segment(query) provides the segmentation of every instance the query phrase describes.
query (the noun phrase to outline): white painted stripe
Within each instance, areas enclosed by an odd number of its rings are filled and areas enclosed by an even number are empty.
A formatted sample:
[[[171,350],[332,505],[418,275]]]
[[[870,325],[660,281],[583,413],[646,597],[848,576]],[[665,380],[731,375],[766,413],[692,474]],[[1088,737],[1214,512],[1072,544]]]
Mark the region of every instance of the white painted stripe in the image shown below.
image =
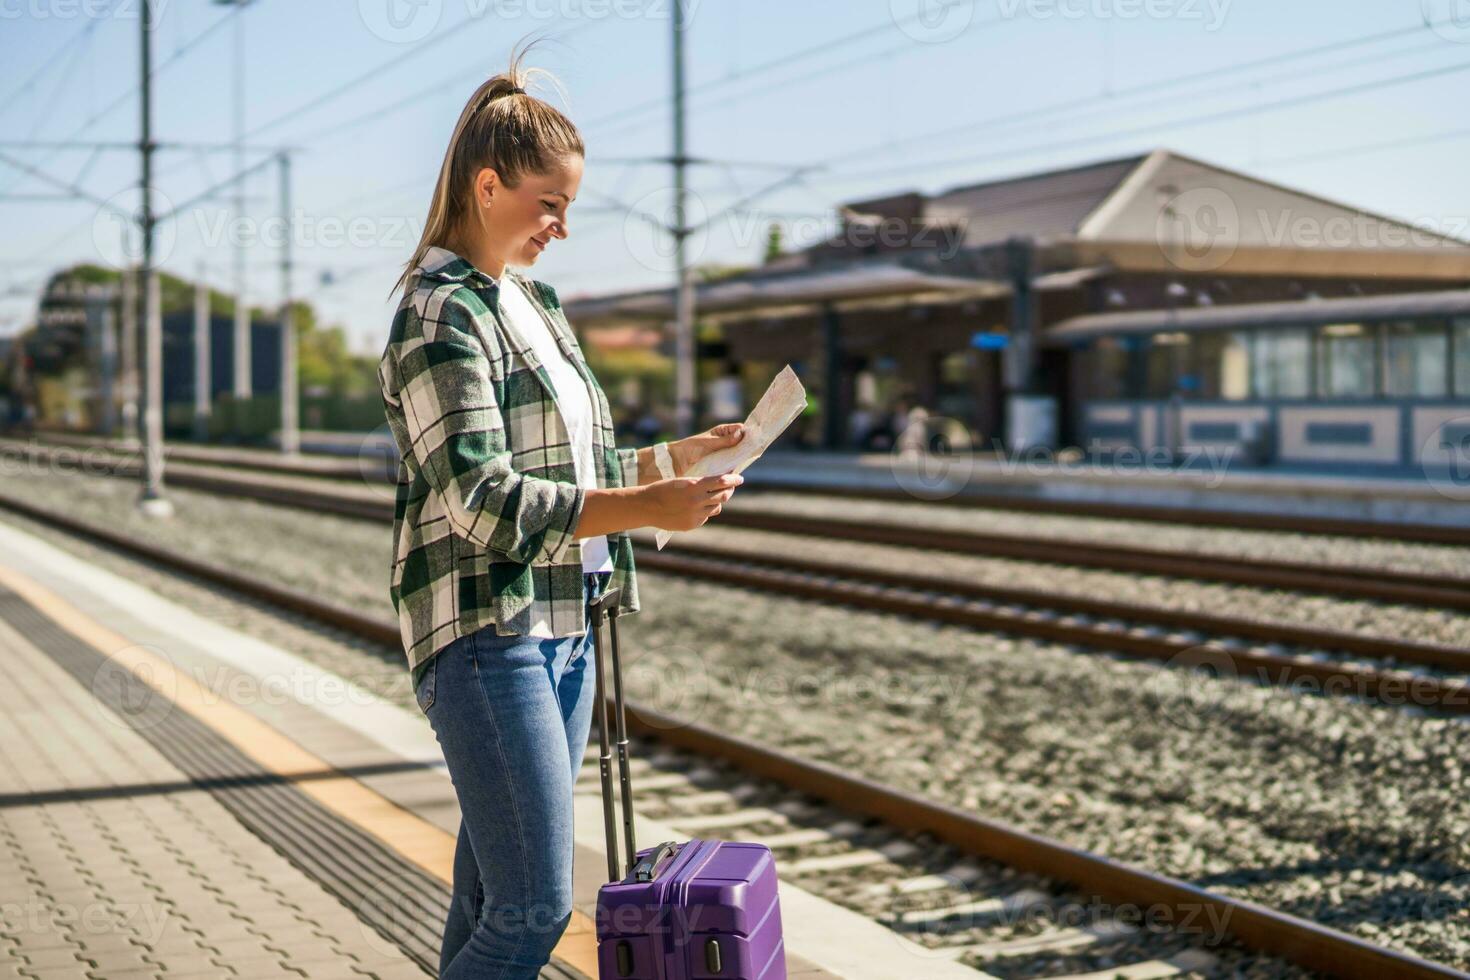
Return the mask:
[[[853,838],[864,832],[865,826],[857,821],[843,821],[828,828],[809,828],[771,835],[753,837],[772,849],[835,842]],[[682,821],[674,817],[675,825],[683,827]]]
[[[771,809],[761,807],[736,810],[724,813],[682,816],[677,818],[679,828],[687,832],[693,832],[764,823],[778,823],[784,825],[789,823],[789,818]]]
[[[375,744],[408,759],[443,767],[441,750],[423,714],[390,704],[295,655],[203,617],[132,582],[0,521],[0,561],[59,593],[85,601],[94,617],[125,635],[132,631],[123,625],[138,623],[137,632],[155,632],[188,637],[188,643],[247,675],[297,677],[323,681],[349,693],[332,704],[320,699],[309,706]],[[987,980],[986,974],[945,961],[864,916],[829,902],[783,879],[780,886],[783,927],[790,952],[849,980],[891,980],[895,977],[921,976],[928,980]],[[577,843],[600,855],[604,849],[602,807],[595,791],[576,795],[574,825]],[[688,839],[673,828],[635,812],[635,828],[642,843]],[[811,805],[792,799],[772,808],[781,812],[806,812]],[[323,690],[320,683],[307,689]]]
[[[898,921],[906,925],[939,923],[963,916],[976,918],[1010,912],[1022,911],[1037,904],[1046,902],[1050,897],[1047,893],[1033,889],[1025,889],[1000,898],[992,897],[940,908],[907,910],[900,914]]]
[[[1058,952],[1082,948],[1106,940],[1128,935],[1133,932],[1133,928],[1120,923],[1111,923],[1078,929],[1060,929],[1033,937],[1002,942],[975,944],[953,948],[956,956],[974,954],[987,959],[995,959],[1031,955],[1041,952]]]
[[[867,885],[862,892],[867,895],[902,894],[910,894],[952,887],[966,887],[981,877],[983,873],[981,868],[968,862],[961,862],[943,872],[915,877],[896,882],[884,882]]]
[[[820,873],[864,867],[888,861],[902,860],[916,856],[920,850],[908,841],[898,840],[878,849],[859,849],[848,852],[784,862],[780,866],[782,874],[796,875]]]
[[[847,980],[893,980],[897,978],[922,978],[926,980],[995,980],[989,975],[938,956],[867,917],[815,895],[782,878],[779,893],[783,929],[788,950]],[[599,802],[589,795],[577,798],[573,824],[577,843],[600,853],[604,850],[602,812]],[[661,841],[687,839],[677,828],[640,814],[635,820],[636,840],[641,848]]]
[[[153,630],[188,639],[183,641],[261,683],[262,689],[293,697],[373,743],[414,762],[443,768],[443,754],[426,718],[382,700],[369,691],[280,648],[206,618],[147,589],[6,524],[0,522],[0,561],[68,597],[83,589],[100,606],[93,618],[110,623],[133,620],[144,622]],[[190,668],[183,658],[159,649],[176,667],[187,672]]]
[[[1049,978],[1046,980],[1159,980],[1191,972],[1211,974],[1219,964],[1217,958],[1201,950],[1191,950],[1167,960],[1154,960],[1083,974],[1074,974]]]

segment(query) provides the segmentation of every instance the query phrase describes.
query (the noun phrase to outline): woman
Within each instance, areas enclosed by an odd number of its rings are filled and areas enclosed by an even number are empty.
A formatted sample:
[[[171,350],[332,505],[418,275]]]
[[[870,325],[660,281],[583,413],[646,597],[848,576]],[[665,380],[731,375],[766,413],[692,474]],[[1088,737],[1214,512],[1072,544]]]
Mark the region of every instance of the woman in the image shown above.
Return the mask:
[[[443,162],[422,238],[399,283],[404,289],[378,372],[389,422],[400,453],[390,589],[418,699],[441,745],[463,814],[454,858],[452,900],[441,947],[441,977],[535,978],[571,919],[573,786],[586,747],[595,692],[588,601],[611,587],[622,589],[618,608],[626,615],[639,609],[629,528],[693,529],[717,514],[743,478],[733,474],[696,480],[677,476],[706,454],[739,441],[743,427],[733,422],[679,441],[636,450],[616,448],[608,400],[587,365],[553,289],[508,268],[532,266],[551,241],[568,237],[567,208],[577,195],[585,150],[575,127],[555,108],[525,93],[519,55],[508,71],[480,85],[460,115]]]

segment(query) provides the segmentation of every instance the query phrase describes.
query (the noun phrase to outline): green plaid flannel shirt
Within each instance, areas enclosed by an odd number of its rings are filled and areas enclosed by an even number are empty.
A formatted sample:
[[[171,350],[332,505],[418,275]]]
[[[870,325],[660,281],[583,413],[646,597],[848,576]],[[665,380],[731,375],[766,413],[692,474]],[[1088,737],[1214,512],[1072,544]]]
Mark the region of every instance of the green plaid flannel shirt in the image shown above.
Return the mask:
[[[585,622],[581,541],[573,537],[587,492],[576,483],[573,452],[550,378],[530,345],[497,303],[499,289],[522,283],[547,320],[561,348],[588,384],[594,408],[593,449],[599,489],[638,484],[636,450],[615,447],[611,412],[604,392],[589,368],[552,287],[507,269],[499,283],[453,252],[435,246],[410,275],[377,370],[389,424],[399,451],[390,589],[409,666],[416,680],[431,657],[454,639],[494,623],[498,633],[557,638],[584,634]],[[639,611],[631,536],[626,531],[607,535],[613,569],[607,588],[621,588],[620,613]]]

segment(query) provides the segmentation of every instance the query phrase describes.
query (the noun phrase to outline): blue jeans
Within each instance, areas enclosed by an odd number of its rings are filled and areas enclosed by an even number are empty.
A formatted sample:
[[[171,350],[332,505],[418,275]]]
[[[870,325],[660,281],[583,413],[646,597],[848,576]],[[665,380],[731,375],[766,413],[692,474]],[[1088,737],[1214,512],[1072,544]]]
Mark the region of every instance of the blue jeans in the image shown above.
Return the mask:
[[[415,692],[442,748],[462,813],[454,861],[452,895],[441,948],[440,977],[534,980],[572,919],[573,787],[587,745],[595,696],[595,662],[589,614],[586,635],[554,639],[499,635],[494,624],[457,639],[437,653]],[[584,591],[588,600],[604,591],[611,572],[584,573]]]

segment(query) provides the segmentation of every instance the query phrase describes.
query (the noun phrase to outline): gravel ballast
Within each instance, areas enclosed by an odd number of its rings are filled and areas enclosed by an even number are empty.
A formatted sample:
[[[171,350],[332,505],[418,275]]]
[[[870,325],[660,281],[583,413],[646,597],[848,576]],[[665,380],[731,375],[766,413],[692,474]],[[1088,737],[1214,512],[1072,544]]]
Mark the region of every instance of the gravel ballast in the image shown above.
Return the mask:
[[[624,621],[630,696],[666,710],[1228,894],[1240,896],[1447,964],[1470,967],[1470,807],[1462,767],[1470,741],[1465,724],[1341,699],[1303,697],[1278,689],[1227,683],[1038,642],[793,600],[645,571],[641,576],[642,612]],[[135,513],[136,484],[51,473],[47,499],[38,501],[23,481],[0,479],[0,492],[47,506],[63,500],[68,514],[387,617],[388,528],[185,491],[170,491],[179,513],[169,522],[154,522]],[[298,625],[233,600],[201,598],[202,587],[54,532],[47,538],[343,674],[401,704],[412,705],[402,665],[356,641]],[[690,539],[753,535],[711,524]],[[938,573],[951,556],[924,555],[923,570]],[[1077,571],[1046,566],[1052,588]],[[1207,590],[1216,587],[1170,582],[1169,589]],[[35,530],[34,524],[5,513],[2,519]],[[1005,562],[1010,585],[1022,563]],[[1281,595],[1282,610],[1303,598]]]

